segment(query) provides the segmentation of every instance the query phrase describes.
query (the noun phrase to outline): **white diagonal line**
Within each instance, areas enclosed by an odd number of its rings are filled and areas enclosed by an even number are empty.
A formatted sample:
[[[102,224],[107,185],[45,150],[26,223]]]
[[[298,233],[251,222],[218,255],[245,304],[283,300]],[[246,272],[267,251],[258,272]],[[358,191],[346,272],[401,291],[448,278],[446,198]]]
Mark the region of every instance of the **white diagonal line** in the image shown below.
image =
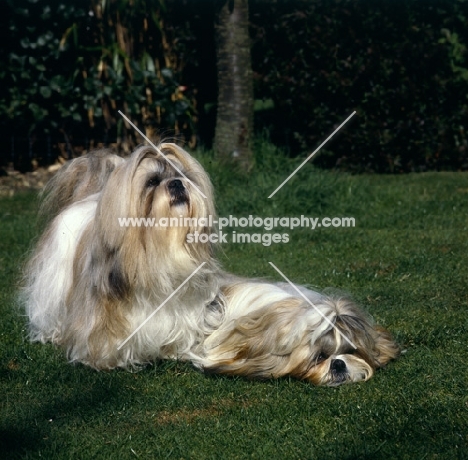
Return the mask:
[[[124,114],[119,110],[118,112],[137,132],[157,151],[170,165],[190,183],[206,200],[207,196],[188,178],[187,178],[185,174],[165,155],[162,152],[143,132]]]
[[[157,313],[175,294],[194,276],[201,268],[206,262],[204,262],[199,266],[197,267],[187,279],[185,279],[183,283],[179,285],[177,289],[155,310],[153,311],[139,327],[120,344],[117,350],[120,350],[138,331]]]
[[[298,293],[305,300],[332,326],[354,349],[357,349],[357,347],[338,329],[309,299],[290,281],[272,262],[269,262],[270,265],[289,283]]]
[[[339,126],[335,130],[326,140],[322,142],[319,147],[300,164],[300,166],[295,169],[277,188],[268,198],[270,198],[274,195],[307,163],[337,132],[348,122],[351,117],[355,115],[356,111],[355,111]]]

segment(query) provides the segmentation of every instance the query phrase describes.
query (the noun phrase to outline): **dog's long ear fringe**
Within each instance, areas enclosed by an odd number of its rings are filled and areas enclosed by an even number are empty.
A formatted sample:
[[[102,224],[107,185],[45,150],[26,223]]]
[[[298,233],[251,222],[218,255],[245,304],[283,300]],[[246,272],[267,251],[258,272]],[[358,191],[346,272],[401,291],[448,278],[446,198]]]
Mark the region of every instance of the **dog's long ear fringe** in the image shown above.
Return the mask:
[[[53,218],[69,205],[101,191],[106,183],[110,175],[116,166],[124,161],[122,158],[114,154],[109,150],[105,149],[101,149],[89,153],[81,157],[75,159],[65,164],[47,184],[41,194],[42,203],[40,211],[42,218],[49,220]]]
[[[384,367],[388,362],[397,358],[401,354],[401,350],[399,346],[394,341],[391,334],[384,328],[380,326],[376,326],[375,329],[376,339],[375,337],[376,351],[376,359],[378,362],[380,367]]]

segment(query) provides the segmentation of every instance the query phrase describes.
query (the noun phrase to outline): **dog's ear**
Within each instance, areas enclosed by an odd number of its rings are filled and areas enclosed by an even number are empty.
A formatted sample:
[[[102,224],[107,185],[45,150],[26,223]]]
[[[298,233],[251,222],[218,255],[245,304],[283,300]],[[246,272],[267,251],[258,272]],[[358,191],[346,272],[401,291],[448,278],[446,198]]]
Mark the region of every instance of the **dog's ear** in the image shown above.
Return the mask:
[[[96,218],[97,234],[102,242],[110,251],[115,250],[121,247],[126,230],[121,220],[130,217],[136,217],[135,212],[132,208],[132,181],[125,163],[115,168],[112,172],[104,188],[97,207]]]
[[[393,339],[390,333],[384,328],[380,326],[376,326],[374,330],[375,332],[375,348],[376,354],[375,358],[377,363],[379,367],[383,367],[390,361],[397,358],[400,353],[400,348]]]
[[[58,214],[63,209],[73,203],[83,199],[102,190],[115,167],[124,162],[124,160],[108,150],[102,149],[72,160],[66,163],[48,183],[42,193],[42,199],[41,214],[45,215],[51,218]]]

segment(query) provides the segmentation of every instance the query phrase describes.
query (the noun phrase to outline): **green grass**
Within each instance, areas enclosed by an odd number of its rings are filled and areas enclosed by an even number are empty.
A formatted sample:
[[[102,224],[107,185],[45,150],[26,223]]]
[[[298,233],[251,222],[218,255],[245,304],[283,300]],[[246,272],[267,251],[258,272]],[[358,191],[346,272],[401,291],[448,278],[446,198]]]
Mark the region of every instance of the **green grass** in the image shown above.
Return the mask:
[[[0,199],[0,458],[63,458],[84,459],[183,458],[212,459],[223,458],[398,459],[468,459],[467,285],[468,175],[463,173],[434,173],[400,176],[351,176],[317,171],[308,165],[270,201],[267,197],[298,163],[266,152],[263,145],[257,156],[257,165],[248,179],[233,171],[226,171],[207,155],[202,158],[214,181],[221,215],[295,216],[302,214],[319,217],[352,216],[357,220],[355,229],[279,230],[290,234],[289,244],[223,245],[219,254],[225,268],[243,275],[280,279],[267,262],[272,261],[292,280],[323,289],[331,286],[350,293],[382,324],[390,329],[407,352],[368,382],[336,388],[318,388],[292,379],[258,382],[235,378],[205,376],[183,362],[163,362],[135,374],[122,371],[99,372],[66,363],[61,351],[49,345],[31,344],[26,340],[25,321],[15,303],[16,288],[21,262],[35,234],[35,196],[26,194]]]

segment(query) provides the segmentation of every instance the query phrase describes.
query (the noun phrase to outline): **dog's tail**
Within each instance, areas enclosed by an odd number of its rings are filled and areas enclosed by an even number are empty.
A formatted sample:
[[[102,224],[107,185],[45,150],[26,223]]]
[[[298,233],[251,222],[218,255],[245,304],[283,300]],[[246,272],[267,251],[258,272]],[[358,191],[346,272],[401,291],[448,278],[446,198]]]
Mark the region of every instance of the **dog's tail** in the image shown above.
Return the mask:
[[[41,216],[47,220],[51,219],[72,203],[82,200],[92,195],[101,191],[111,173],[124,159],[114,154],[109,150],[105,149],[101,149],[89,153],[83,156],[67,162],[47,184],[41,194],[42,203],[41,208]]]

